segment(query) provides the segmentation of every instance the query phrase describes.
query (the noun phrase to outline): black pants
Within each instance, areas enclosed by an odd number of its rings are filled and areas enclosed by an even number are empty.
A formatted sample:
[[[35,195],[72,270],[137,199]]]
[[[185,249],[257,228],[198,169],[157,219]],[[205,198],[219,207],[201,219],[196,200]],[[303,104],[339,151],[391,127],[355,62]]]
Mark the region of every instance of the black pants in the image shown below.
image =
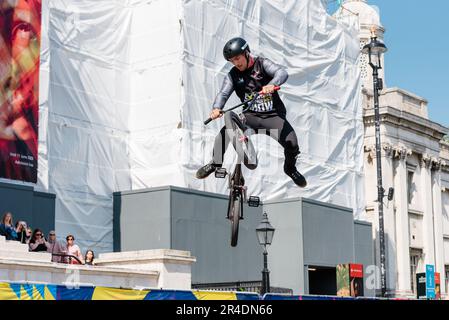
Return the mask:
[[[271,116],[264,115],[264,117],[258,116],[257,114],[248,112],[244,114],[245,119],[243,122],[247,128],[246,132],[248,136],[248,130],[255,134],[262,133],[268,135],[280,143],[284,150],[285,159],[284,166],[284,173],[290,173],[296,170],[295,164],[297,155],[300,153],[296,134],[293,128],[284,116],[277,114],[269,115]],[[225,133],[226,127],[223,127],[215,139],[213,155],[213,163],[222,165],[225,152],[229,144],[229,139]]]

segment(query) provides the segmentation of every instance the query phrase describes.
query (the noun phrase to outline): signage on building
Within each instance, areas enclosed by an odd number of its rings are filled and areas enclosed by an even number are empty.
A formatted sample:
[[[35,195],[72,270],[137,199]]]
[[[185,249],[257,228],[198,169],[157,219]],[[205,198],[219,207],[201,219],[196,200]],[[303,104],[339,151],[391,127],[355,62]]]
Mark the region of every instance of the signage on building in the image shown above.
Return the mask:
[[[426,295],[428,299],[435,299],[435,277],[434,266],[432,265],[426,265]]]
[[[41,32],[41,0],[17,0],[13,1],[1,1],[0,10],[0,123],[0,178],[4,178],[36,183],[37,179],[39,92],[40,42]]]
[[[363,276],[363,264],[341,264],[337,266],[336,270],[337,272],[337,296],[349,296],[356,297],[364,295]]]
[[[426,273],[420,273],[416,274],[417,284],[417,299],[440,299],[440,274],[434,272],[434,265],[426,265]]]
[[[440,278],[440,273],[435,273],[435,298],[439,300],[441,299]]]
[[[418,273],[416,274],[417,292],[417,298],[420,299],[425,299],[427,298],[426,293],[426,273]]]

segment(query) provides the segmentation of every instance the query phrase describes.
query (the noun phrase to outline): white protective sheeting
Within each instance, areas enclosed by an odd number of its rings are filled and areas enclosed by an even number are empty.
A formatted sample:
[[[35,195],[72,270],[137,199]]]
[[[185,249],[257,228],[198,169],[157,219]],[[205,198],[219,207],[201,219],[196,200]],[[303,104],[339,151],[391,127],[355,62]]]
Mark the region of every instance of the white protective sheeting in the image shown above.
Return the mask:
[[[177,157],[168,157],[167,151],[179,147],[179,140],[176,136],[176,127],[180,121],[181,77],[181,56],[179,15],[181,2],[177,1],[110,0],[106,1],[90,0],[49,0],[43,2],[43,37],[41,75],[41,89],[39,169],[38,189],[56,193],[56,231],[61,240],[68,234],[73,234],[82,249],[93,248],[96,252],[111,251],[113,246],[112,231],[112,192],[143,187],[168,181],[167,176],[172,177],[173,184],[182,185],[181,181],[173,180],[181,174],[173,174],[177,167]],[[168,175],[158,179],[165,171]]]
[[[39,189],[56,193],[56,231],[61,238],[71,232],[83,249],[92,248],[99,252],[112,250],[112,192],[165,185],[174,185],[227,194],[225,181],[211,177],[200,181],[195,179],[195,171],[210,158],[214,138],[224,121],[215,121],[206,128],[202,123],[209,113],[213,99],[230,67],[222,58],[222,46],[229,38],[240,35],[247,39],[254,54],[264,56],[286,67],[290,77],[280,93],[287,107],[287,117],[297,132],[302,153],[298,163],[300,169],[307,177],[309,185],[305,190],[297,188],[282,171],[283,152],[276,142],[264,136],[253,136],[261,164],[255,171],[244,171],[251,195],[260,195],[263,200],[302,196],[352,207],[358,217],[363,212],[364,202],[362,165],[363,130],[358,58],[359,47],[357,31],[339,24],[326,14],[323,2],[319,0],[242,0],[49,0],[43,2],[43,19],[39,159]],[[234,151],[229,151],[224,164],[229,168],[235,158]],[[234,95],[227,106],[238,101]]]
[[[364,211],[363,172],[363,126],[361,100],[360,77],[358,65],[359,43],[357,30],[348,26],[343,26],[326,14],[324,1],[317,0],[301,1],[234,1],[215,0],[211,1],[183,1],[183,23],[182,37],[184,49],[183,78],[185,99],[182,107],[183,149],[182,167],[186,185],[193,188],[223,193],[227,192],[225,182],[211,178],[201,181],[194,179],[195,170],[210,159],[214,136],[223,124],[223,120],[216,121],[206,128],[199,121],[207,116],[212,101],[221,84],[223,78],[231,66],[223,61],[221,49],[228,38],[241,35],[247,40],[253,53],[266,57],[287,68],[289,79],[282,87],[281,96],[287,107],[287,118],[294,127],[299,139],[301,154],[297,165],[307,178],[309,184],[306,189],[299,189],[283,172],[282,166],[284,158],[282,149],[275,141],[263,136],[252,136],[252,141],[256,143],[260,164],[255,171],[244,172],[250,194],[261,195],[263,200],[301,196],[354,208],[355,217],[361,218]],[[233,158],[227,153],[226,167],[230,168]],[[227,105],[231,106],[236,101],[235,97]]]

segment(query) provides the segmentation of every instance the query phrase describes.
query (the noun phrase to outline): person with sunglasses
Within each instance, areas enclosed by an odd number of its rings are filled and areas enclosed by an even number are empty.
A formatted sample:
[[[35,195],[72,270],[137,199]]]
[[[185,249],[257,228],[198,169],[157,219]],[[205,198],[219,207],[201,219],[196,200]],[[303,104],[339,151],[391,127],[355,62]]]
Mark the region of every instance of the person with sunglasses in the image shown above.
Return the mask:
[[[66,254],[71,256],[75,256],[76,257],[83,263],[83,256],[79,247],[79,246],[74,243],[75,239],[73,235],[69,235],[66,237],[67,245]],[[69,264],[79,264],[79,263],[76,259],[69,257],[68,256],[68,260]]]
[[[49,245],[47,252],[52,254],[52,262],[56,262],[59,263],[63,261],[61,256],[53,255],[54,254],[65,254],[65,250],[64,245],[62,245],[58,240],[57,242],[56,234],[54,230],[49,231],[49,237],[48,241]]]
[[[32,235],[31,239],[29,243],[29,250],[33,252],[46,252],[49,245],[44,236],[43,232],[39,229],[35,229]]]

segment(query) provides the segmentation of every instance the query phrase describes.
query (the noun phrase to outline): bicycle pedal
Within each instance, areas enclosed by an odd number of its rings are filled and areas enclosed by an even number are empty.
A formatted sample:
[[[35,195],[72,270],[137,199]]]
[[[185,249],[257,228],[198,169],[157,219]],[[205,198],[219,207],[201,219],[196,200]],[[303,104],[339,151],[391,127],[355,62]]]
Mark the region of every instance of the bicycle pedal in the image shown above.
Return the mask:
[[[248,203],[249,207],[258,207],[260,206],[260,202],[261,202],[259,197],[255,196],[250,196],[248,200]]]
[[[215,170],[215,177],[218,178],[225,178],[227,174],[226,168],[220,168]]]

